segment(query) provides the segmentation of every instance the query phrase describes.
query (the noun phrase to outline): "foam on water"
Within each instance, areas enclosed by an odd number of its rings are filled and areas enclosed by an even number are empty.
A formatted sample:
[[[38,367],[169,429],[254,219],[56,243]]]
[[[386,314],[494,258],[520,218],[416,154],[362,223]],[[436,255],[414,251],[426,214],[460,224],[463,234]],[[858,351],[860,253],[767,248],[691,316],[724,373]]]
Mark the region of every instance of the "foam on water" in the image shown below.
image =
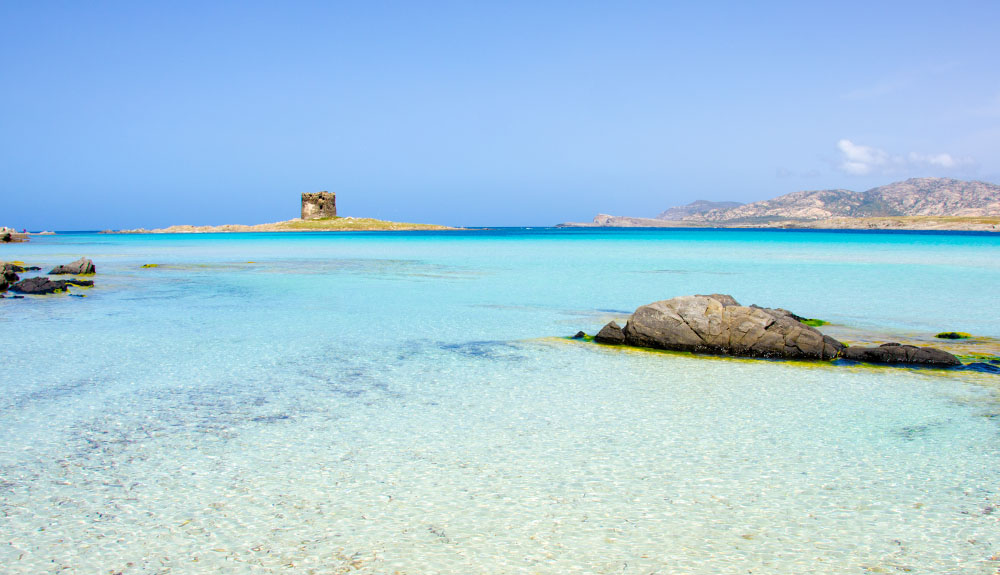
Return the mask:
[[[1000,242],[993,236],[709,232],[541,233],[199,236],[57,236],[18,246],[15,258],[44,266],[88,254],[98,265],[97,285],[82,299],[55,297],[0,301],[3,370],[0,377],[0,558],[4,573],[576,573],[996,573],[1000,565],[1000,411],[994,374],[735,360],[623,350],[554,338],[583,329],[589,332],[643,303],[689,293],[726,292],[747,303],[782,306],[812,317],[918,332],[951,329],[998,337],[994,285],[1000,285]]]

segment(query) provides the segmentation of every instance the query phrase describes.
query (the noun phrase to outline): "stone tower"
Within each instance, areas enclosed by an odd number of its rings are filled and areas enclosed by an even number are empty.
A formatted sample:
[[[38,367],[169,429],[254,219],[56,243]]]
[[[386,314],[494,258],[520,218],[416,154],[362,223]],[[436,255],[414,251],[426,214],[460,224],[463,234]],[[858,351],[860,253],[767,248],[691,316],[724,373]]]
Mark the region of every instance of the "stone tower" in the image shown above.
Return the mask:
[[[337,216],[335,193],[331,193],[326,191],[322,191],[317,193],[303,193],[301,199],[301,219],[306,220],[312,220],[329,218],[333,218]]]

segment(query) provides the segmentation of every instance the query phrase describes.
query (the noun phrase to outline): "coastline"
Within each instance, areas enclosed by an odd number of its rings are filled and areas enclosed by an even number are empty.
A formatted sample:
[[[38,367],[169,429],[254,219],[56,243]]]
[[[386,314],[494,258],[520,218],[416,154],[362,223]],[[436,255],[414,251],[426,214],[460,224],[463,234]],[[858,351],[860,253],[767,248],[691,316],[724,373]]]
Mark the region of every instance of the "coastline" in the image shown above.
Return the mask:
[[[283,232],[337,231],[406,231],[429,230],[458,230],[465,229],[439,225],[387,221],[370,218],[337,217],[327,219],[309,220],[295,219],[278,222],[252,225],[236,224],[227,224],[214,226],[175,225],[164,228],[150,229],[141,228],[122,230],[105,230],[99,233],[108,234],[137,234],[234,233]]]
[[[599,215],[594,222],[569,222],[560,224],[556,227],[649,227],[678,228],[731,228],[800,229],[861,230],[963,231],[975,231],[1000,232],[1000,217],[915,216],[870,217],[858,218],[843,217],[811,220],[801,220],[787,219],[768,221],[716,222],[681,220],[667,220]]]

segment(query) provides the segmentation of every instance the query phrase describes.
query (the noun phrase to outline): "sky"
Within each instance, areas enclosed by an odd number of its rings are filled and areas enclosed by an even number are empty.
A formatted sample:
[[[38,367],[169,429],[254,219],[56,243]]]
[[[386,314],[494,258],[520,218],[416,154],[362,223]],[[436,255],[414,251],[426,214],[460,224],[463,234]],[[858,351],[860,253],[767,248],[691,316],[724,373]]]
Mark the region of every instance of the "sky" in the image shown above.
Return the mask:
[[[154,2],[78,2],[0,0],[0,225],[32,229],[75,230],[271,222],[298,217],[301,192],[336,191],[339,215],[455,225],[538,226],[591,219],[598,213],[651,217],[668,208],[700,199],[751,202],[801,190],[839,188],[859,191],[911,177],[951,177],[1000,183],[1000,75],[996,39],[1000,2],[465,2]]]

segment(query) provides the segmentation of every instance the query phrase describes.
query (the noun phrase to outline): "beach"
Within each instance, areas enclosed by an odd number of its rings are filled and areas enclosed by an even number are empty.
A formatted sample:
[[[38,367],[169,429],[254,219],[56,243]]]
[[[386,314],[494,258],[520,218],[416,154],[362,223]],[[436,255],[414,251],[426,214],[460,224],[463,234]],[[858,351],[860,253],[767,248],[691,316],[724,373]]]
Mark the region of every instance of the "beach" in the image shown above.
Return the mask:
[[[568,338],[579,329],[591,333],[648,302],[691,293],[730,293],[743,302],[782,307],[823,320],[838,338],[860,342],[859,333],[929,343],[943,330],[970,332],[974,341],[941,343],[987,362],[999,351],[994,286],[1000,283],[1000,238],[993,234],[711,230],[548,229],[433,232],[57,235],[6,248],[5,257],[47,268],[86,255],[98,265],[93,288],[70,289],[84,298],[61,295],[0,300],[0,326],[16,338],[4,348],[0,391],[0,563],[8,573],[471,573],[855,573],[859,572],[994,573],[998,566],[999,375],[979,372],[726,358],[606,347]]]

